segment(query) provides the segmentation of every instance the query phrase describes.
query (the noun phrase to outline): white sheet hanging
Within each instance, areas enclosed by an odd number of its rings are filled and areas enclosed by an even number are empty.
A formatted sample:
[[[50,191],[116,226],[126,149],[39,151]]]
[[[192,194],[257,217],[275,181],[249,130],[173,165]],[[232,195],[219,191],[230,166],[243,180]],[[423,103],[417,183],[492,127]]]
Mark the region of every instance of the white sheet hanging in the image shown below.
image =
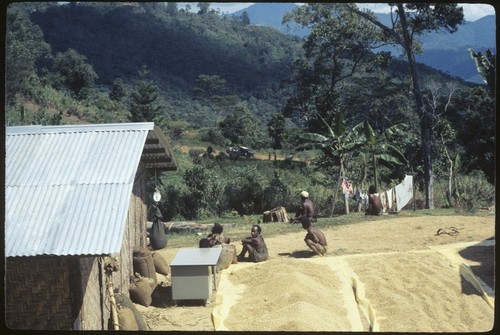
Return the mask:
[[[390,189],[385,192],[386,194],[387,207],[386,210],[388,212],[393,211],[393,189]]]
[[[396,201],[396,211],[400,211],[404,206],[406,206],[413,196],[413,176],[409,175],[406,175],[405,178],[402,183],[398,184],[394,189]]]

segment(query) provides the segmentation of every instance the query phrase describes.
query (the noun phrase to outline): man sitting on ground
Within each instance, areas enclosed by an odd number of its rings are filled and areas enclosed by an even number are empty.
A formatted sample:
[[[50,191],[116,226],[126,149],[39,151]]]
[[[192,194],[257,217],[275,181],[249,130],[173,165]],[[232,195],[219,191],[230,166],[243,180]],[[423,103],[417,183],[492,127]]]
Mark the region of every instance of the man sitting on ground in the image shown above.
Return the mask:
[[[377,194],[377,191],[374,185],[369,186],[369,195],[368,208],[365,213],[367,215],[381,215],[383,211],[383,206],[380,198]]]
[[[251,236],[245,238],[241,240],[242,244],[242,250],[237,258],[238,261],[242,261],[247,253],[250,261],[255,262],[260,262],[264,261],[268,259],[268,252],[266,244],[263,237],[260,235],[262,231],[260,225],[253,225],[251,229]]]

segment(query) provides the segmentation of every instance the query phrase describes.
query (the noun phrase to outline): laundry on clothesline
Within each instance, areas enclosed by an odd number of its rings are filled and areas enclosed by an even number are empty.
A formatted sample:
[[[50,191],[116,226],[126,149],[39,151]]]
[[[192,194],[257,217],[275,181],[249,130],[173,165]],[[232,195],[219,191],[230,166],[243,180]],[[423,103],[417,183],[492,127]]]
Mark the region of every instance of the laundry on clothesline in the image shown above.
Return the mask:
[[[410,201],[413,197],[413,175],[406,175],[403,181],[395,187],[385,191],[377,193],[376,194],[380,199],[382,204],[384,213],[393,212],[398,212],[406,206]]]

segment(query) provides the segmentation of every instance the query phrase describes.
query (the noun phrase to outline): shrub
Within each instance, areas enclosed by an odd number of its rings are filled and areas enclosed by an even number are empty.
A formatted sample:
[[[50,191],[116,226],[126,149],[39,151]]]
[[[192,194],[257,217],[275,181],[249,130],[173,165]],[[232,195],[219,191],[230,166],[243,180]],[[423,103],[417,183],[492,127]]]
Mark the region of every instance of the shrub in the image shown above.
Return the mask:
[[[460,211],[462,210],[471,211],[484,207],[489,207],[495,203],[495,189],[493,185],[489,183],[483,171],[477,170],[473,170],[470,174],[462,176],[458,176],[458,196],[455,200],[455,208]]]
[[[476,169],[467,175],[459,175],[457,178],[457,192],[448,197],[448,180],[439,180],[434,183],[434,204],[435,208],[444,208],[455,207],[457,211],[473,211],[483,207],[488,207],[495,203],[495,193],[494,186],[488,182],[484,172]]]

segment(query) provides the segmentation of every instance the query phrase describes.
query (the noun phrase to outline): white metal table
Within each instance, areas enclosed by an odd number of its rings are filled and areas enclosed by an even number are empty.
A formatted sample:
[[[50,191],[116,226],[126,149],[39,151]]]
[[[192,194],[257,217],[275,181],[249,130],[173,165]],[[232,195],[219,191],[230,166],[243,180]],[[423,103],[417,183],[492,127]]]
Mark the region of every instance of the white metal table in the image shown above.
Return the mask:
[[[217,290],[216,267],[222,248],[181,248],[177,253],[170,265],[171,269],[172,289],[172,298],[174,301],[181,300],[204,300],[205,303],[209,299],[211,291],[211,285],[209,270],[210,266],[212,269],[214,290]]]

